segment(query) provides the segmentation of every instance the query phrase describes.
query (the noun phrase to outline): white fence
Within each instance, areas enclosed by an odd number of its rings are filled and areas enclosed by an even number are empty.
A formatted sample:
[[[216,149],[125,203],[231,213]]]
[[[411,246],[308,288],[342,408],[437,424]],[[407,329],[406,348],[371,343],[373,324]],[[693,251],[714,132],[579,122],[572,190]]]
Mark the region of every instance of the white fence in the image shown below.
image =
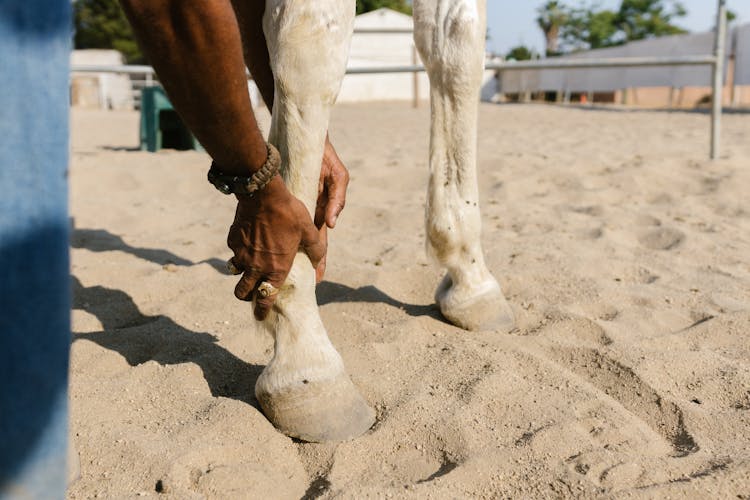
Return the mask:
[[[593,50],[551,59],[557,64],[552,68],[543,68],[535,64],[528,65],[528,69],[500,72],[499,85],[502,92],[509,93],[540,92],[609,92],[638,87],[661,87],[710,86],[712,81],[713,52],[715,40],[713,32],[687,35],[673,36],[628,43],[622,46]],[[615,64],[604,64],[612,60]]]
[[[700,78],[704,82],[709,71],[712,85],[711,149],[710,157],[716,160],[719,156],[722,104],[721,98],[725,73],[727,39],[726,0],[718,0],[717,19],[717,28],[715,34],[696,35],[689,47],[704,47],[709,37],[713,37],[713,54],[672,54],[660,57],[646,56],[608,57],[578,56],[531,61],[492,63],[486,64],[486,69],[499,71],[501,82],[505,74],[515,72],[550,70],[563,71],[616,69],[635,68],[680,68],[684,72],[678,77],[686,79]],[[76,65],[72,67],[72,72],[114,73],[136,75],[143,75],[143,85],[153,84],[155,73],[151,66],[138,66]],[[420,73],[424,71],[424,67],[415,64],[403,66],[349,68],[346,74]],[[750,56],[747,65],[742,65],[741,81],[750,81]],[[362,32],[402,33],[410,31],[401,29],[393,30],[376,29]],[[688,73],[684,68],[702,66],[708,68],[699,73]],[[643,82],[643,76],[633,72],[631,83]],[[750,38],[750,29],[743,29],[738,36]],[[616,74],[605,76],[609,81],[616,80],[621,75]],[[550,90],[565,90],[565,86],[559,84]],[[587,83],[592,90],[596,88],[590,79]],[[621,84],[617,88],[627,87]],[[570,80],[566,80],[569,88]]]
[[[735,83],[738,85],[750,85],[750,24],[746,24],[736,29],[734,33],[735,74]]]

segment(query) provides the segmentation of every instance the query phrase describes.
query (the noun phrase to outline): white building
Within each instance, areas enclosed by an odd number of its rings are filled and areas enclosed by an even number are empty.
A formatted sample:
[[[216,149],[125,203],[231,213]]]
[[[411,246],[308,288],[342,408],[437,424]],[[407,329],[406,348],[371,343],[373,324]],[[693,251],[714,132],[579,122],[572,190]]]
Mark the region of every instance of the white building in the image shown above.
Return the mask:
[[[611,93],[617,103],[649,105],[674,105],[690,107],[704,101],[711,91],[712,69],[709,65],[697,66],[660,66],[631,68],[541,69],[501,71],[499,79],[502,92],[512,94],[539,92],[576,93]],[[676,35],[631,42],[620,46],[584,51],[554,59],[565,60],[640,57],[669,57],[708,55],[713,53],[715,41],[715,32]],[[750,103],[750,96],[743,95],[743,86],[750,85],[750,23],[731,30],[728,34],[724,77],[728,88],[725,92],[725,103],[743,104]]]
[[[348,68],[378,68],[392,66],[408,66],[421,63],[415,50],[412,33],[413,23],[410,16],[385,8],[358,15],[354,22],[355,33],[352,38]],[[387,100],[413,100],[415,90],[415,76],[411,73],[346,75],[337,102],[353,102]],[[418,73],[416,77],[416,88],[419,98],[423,99],[429,96],[429,83],[425,73]],[[404,33],[366,33],[358,30],[395,30],[408,31]]]
[[[421,63],[413,42],[413,21],[411,16],[385,8],[381,8],[355,17],[348,68],[379,68],[395,66],[409,66]],[[429,99],[429,81],[426,73],[387,73],[356,75],[346,75],[337,102],[355,102],[389,100],[413,100],[416,94],[419,99]],[[486,73],[482,94],[482,100],[490,100],[495,96],[497,87],[493,71]],[[375,32],[379,30],[398,30],[404,32],[390,33]]]
[[[110,73],[82,73],[72,72],[71,77],[71,104],[84,107],[96,107],[104,109],[133,109],[133,94],[131,80],[127,75]],[[124,59],[120,51],[103,49],[88,49],[84,50],[74,50],[71,54],[71,65],[97,65],[118,66],[124,64]]]
[[[411,16],[385,8],[356,16],[354,23],[355,32],[352,38],[348,68],[384,68],[402,66],[422,65],[413,42],[413,22]],[[409,101],[429,99],[429,81],[425,72],[413,73],[384,73],[353,75],[346,75],[337,102],[357,102],[393,100]],[[132,109],[134,105],[132,83],[128,75],[109,73],[75,73],[71,74],[71,104],[79,106],[112,109]],[[71,57],[71,65],[94,65],[117,66],[124,64],[122,55],[114,50],[73,50]],[[494,71],[487,71],[482,91],[482,100],[492,100],[497,92],[497,82]],[[254,107],[261,104],[260,96],[252,80],[249,88]],[[395,32],[382,32],[385,30],[395,30]]]

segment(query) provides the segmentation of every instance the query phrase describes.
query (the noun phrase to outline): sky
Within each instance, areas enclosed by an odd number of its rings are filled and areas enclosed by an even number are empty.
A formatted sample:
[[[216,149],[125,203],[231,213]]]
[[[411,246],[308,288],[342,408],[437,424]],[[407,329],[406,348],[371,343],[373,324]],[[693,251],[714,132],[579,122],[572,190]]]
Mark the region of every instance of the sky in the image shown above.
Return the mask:
[[[487,10],[489,34],[488,50],[500,54],[505,54],[512,48],[519,45],[525,45],[533,48],[543,54],[544,38],[540,29],[536,24],[536,9],[545,3],[545,0],[487,0]],[[718,2],[714,0],[681,0],[688,13],[687,17],[679,19],[675,23],[692,32],[702,32],[710,30],[714,27]],[[728,8],[737,14],[736,24],[750,23],[750,0],[727,0]],[[618,9],[620,0],[599,0],[602,8]],[[591,2],[578,0],[568,0],[565,4],[575,7],[589,4]]]

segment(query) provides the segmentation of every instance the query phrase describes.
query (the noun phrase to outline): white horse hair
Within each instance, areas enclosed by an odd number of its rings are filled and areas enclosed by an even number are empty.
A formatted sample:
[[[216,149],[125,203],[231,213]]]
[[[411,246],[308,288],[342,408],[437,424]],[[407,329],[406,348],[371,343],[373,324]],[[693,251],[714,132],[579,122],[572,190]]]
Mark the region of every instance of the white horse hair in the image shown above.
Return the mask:
[[[431,108],[430,173],[426,219],[427,247],[447,272],[435,295],[443,315],[452,323],[466,329],[509,330],[513,324],[513,316],[496,280],[486,267],[480,241],[481,226],[476,175],[476,142],[478,103],[483,69],[486,23],[485,0],[413,0],[414,39],[431,81]],[[275,96],[269,141],[279,149],[285,169],[282,173],[289,189],[314,213],[319,175],[330,111],[344,77],[355,12],[355,0],[267,0],[263,24],[275,80]],[[342,440],[358,436],[371,427],[375,414],[353,385],[346,372],[341,357],[329,341],[316,304],[314,271],[306,255],[299,253],[266,324],[275,338],[275,354],[257,381],[255,393],[267,417],[285,434],[310,441]]]

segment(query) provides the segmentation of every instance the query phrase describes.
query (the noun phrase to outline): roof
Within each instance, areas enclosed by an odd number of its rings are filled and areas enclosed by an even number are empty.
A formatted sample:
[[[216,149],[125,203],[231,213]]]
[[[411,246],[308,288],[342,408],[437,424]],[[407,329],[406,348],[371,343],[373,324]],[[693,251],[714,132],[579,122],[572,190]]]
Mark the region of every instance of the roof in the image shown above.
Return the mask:
[[[71,51],[71,64],[92,65],[120,65],[124,64],[124,57],[119,51],[111,49],[79,49]]]
[[[354,29],[371,28],[398,28],[413,29],[413,21],[411,16],[396,11],[388,8],[381,8],[376,10],[361,14],[355,17],[354,24]]]

